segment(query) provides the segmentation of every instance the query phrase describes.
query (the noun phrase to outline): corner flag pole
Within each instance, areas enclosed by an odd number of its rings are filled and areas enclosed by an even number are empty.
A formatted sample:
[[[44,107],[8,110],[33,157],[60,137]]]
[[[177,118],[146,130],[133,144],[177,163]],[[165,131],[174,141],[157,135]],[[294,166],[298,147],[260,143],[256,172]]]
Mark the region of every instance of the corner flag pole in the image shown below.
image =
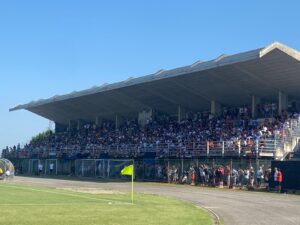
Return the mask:
[[[125,175],[129,176],[127,175],[131,176],[131,200],[133,205],[134,199],[134,163],[131,165],[127,166],[122,169],[121,174],[121,175]]]
[[[131,181],[131,196],[132,200],[131,198],[132,202],[133,205],[134,200],[134,163],[133,166],[131,178],[132,178]]]

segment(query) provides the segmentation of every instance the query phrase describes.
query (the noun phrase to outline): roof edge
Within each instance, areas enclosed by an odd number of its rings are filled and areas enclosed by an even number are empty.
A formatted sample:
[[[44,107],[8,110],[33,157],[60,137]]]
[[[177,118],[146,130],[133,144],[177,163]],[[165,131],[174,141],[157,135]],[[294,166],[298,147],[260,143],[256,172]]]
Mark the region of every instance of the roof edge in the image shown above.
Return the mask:
[[[274,42],[264,48],[260,51],[259,56],[261,58],[263,57],[275,49],[279,49],[280,50],[286,54],[294,58],[299,61],[300,61],[300,52],[283,44],[282,44],[279,42]]]
[[[21,104],[9,109],[9,112],[24,109],[28,110],[31,108],[47,104],[89,95],[104,92],[118,89],[135,85],[142,84],[147,82],[156,81],[163,79],[175,77],[186,74],[191,73],[203,71],[227,65],[251,60],[263,57],[274,50],[274,49],[278,49],[285,53],[296,60],[300,61],[300,52],[278,42],[274,42],[269,45],[265,47],[249,51],[239,53],[231,55],[221,55],[215,59],[203,62],[202,61],[198,61],[190,65],[168,70],[160,70],[152,74],[147,75],[118,82],[111,84],[107,84],[80,91],[75,91],[71,93],[62,95],[56,95],[47,99],[43,99],[35,101],[32,101],[26,104]]]

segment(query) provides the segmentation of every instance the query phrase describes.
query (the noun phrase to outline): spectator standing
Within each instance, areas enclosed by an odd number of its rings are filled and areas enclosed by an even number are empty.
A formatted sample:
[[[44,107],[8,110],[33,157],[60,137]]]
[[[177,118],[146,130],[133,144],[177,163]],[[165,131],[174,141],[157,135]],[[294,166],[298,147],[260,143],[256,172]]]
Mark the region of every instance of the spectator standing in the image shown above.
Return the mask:
[[[278,170],[275,166],[274,171],[274,178],[273,176],[275,185],[275,191],[279,190],[278,189],[278,179],[277,181],[278,177]]]
[[[192,168],[191,171],[191,185],[194,186],[195,185],[196,177],[196,172],[194,168]]]
[[[205,173],[204,169],[202,165],[200,165],[199,168],[200,182],[200,186],[204,186],[205,182]]]
[[[257,185],[258,189],[260,187],[262,182],[264,178],[264,173],[262,167],[259,167],[259,168],[256,173]]]
[[[49,166],[50,175],[52,175],[54,170],[54,163],[50,163]]]
[[[268,168],[265,172],[264,177],[264,181],[266,185],[266,191],[270,191],[270,182],[272,179],[272,177],[271,168]]]
[[[249,169],[246,169],[244,172],[244,182],[243,182],[245,186],[248,186],[249,184],[250,173]]]
[[[225,174],[226,186],[229,187],[230,185],[231,174],[231,170],[230,166],[226,166],[225,169]]]
[[[237,184],[238,171],[237,170],[233,168],[232,171],[232,172],[231,176],[232,174],[231,179],[231,186],[230,184],[231,188],[234,188]]]
[[[282,190],[282,186],[281,186],[283,179],[282,172],[279,168],[277,174],[277,179],[278,189],[277,189],[280,194]]]
[[[253,188],[254,184],[254,177],[255,173],[253,168],[251,165],[249,173],[250,174],[249,178],[249,182],[250,188]]]
[[[225,173],[224,168],[225,167],[221,166],[219,168],[219,175],[220,173],[219,182],[219,187],[222,188],[223,188],[224,175]]]
[[[42,174],[43,170],[43,166],[39,161],[38,168],[38,175],[40,176]]]

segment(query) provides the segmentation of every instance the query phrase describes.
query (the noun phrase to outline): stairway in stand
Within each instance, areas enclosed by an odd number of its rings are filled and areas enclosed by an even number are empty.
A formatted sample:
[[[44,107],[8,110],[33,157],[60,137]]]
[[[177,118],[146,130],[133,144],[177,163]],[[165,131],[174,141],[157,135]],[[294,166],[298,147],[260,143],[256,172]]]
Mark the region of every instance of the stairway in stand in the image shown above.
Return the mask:
[[[294,152],[291,153],[291,155],[290,160],[299,161],[300,161],[300,144],[298,141],[298,144],[297,144],[295,149]]]
[[[291,160],[300,160],[300,151],[299,150],[294,152],[292,157]]]

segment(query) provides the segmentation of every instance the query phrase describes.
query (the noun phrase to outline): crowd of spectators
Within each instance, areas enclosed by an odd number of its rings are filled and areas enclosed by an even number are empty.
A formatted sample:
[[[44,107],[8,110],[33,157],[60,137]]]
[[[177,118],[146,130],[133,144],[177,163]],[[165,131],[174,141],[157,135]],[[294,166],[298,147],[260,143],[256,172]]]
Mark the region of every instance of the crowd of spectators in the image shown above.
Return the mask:
[[[52,133],[46,137],[31,141],[22,148],[20,146],[3,149],[3,156],[10,158],[63,158],[67,159],[88,158],[131,158],[144,157],[146,153],[151,157],[182,157],[189,158],[194,156],[202,150],[205,153],[207,148],[220,151],[225,148],[234,152],[255,154],[258,150],[266,147],[266,142],[261,141],[272,139],[279,139],[288,136],[290,129],[293,125],[290,118],[299,119],[298,113],[289,113],[286,111],[279,116],[274,116],[273,111],[277,109],[273,104],[269,104],[268,107],[259,107],[259,112],[269,117],[262,119],[251,119],[251,110],[249,107],[229,108],[223,108],[221,115],[217,116],[207,113],[187,113],[186,117],[178,123],[177,119],[166,115],[158,115],[149,121],[147,125],[143,127],[139,126],[137,120],[126,120],[117,130],[113,122],[103,122],[100,128],[93,124],[86,124],[79,129],[67,130],[69,131]]]
[[[262,165],[257,167],[257,169],[250,165],[250,166],[243,168],[242,167],[236,168],[229,165],[218,165],[214,166],[206,164],[198,164],[200,166],[192,165],[185,171],[180,171],[179,167],[175,165],[165,166],[159,165],[155,165],[155,167],[149,167],[148,171],[145,174],[145,179],[149,179],[168,182],[168,183],[179,184],[185,184],[203,186],[216,187],[239,188],[255,189],[264,188],[269,191],[271,186],[275,186],[276,191],[281,192],[281,184],[283,180],[283,172],[278,168],[274,168],[273,172],[270,167]],[[137,167],[137,174],[139,173],[139,169]]]

